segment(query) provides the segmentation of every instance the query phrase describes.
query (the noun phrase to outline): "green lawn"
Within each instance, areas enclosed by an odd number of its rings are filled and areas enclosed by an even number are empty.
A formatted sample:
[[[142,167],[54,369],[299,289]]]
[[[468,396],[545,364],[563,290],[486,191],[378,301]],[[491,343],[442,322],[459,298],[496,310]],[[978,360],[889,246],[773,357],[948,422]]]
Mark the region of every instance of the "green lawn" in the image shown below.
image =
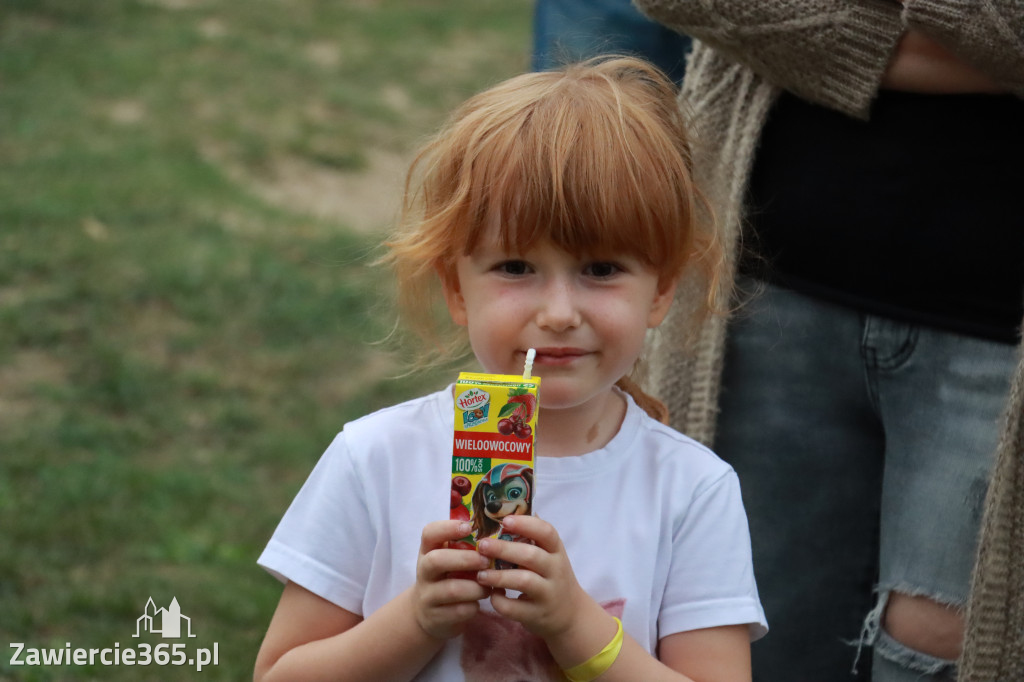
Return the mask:
[[[531,4],[526,0],[334,0],[5,0],[0,8],[0,647],[0,680],[242,680],[250,677],[254,656],[281,589],[254,562],[284,509],[333,435],[346,420],[449,380],[449,373],[395,380],[396,359],[377,343],[390,327],[387,275],[370,266],[412,148],[438,125],[450,108],[485,85],[527,68]],[[11,665],[12,642],[36,649],[139,648],[164,642],[218,650],[218,662],[197,673],[192,666]],[[179,640],[132,636],[150,596],[159,609],[176,597],[196,637]]]

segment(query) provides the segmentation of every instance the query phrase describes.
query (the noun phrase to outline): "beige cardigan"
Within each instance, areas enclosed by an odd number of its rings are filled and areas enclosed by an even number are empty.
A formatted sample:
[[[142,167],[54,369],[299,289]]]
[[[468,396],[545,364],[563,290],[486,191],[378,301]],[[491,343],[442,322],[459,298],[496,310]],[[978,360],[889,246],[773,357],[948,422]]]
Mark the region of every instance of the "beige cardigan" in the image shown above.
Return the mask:
[[[742,199],[761,127],[781,88],[859,118],[869,117],[870,105],[898,38],[908,25],[920,29],[974,63],[1019,96],[1024,97],[1024,4],[1019,0],[906,0],[903,5],[893,0],[636,0],[638,7],[654,19],[697,39],[688,64],[680,100],[694,122],[696,175],[715,209],[728,258],[728,273],[731,278],[743,217]],[[967,635],[960,668],[961,680],[984,682],[1024,679],[1024,375],[1024,357],[1015,378],[995,470],[988,495],[972,592],[967,611]],[[713,442],[726,321],[722,316],[710,318],[694,336],[686,306],[688,287],[684,282],[675,308],[653,341],[650,365],[651,389],[668,405],[675,427],[706,443]]]

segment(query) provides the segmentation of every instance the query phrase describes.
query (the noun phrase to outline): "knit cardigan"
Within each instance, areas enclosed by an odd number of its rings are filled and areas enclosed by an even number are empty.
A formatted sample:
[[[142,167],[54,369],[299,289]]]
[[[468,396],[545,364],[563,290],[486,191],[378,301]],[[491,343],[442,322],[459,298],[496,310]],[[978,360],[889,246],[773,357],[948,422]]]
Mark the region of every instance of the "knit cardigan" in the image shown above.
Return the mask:
[[[869,117],[871,104],[900,35],[910,26],[927,34],[985,72],[1017,96],[1024,97],[1024,2],[1020,0],[903,0],[817,0],[633,0],[641,10],[655,20],[696,39],[679,99],[693,125],[695,175],[715,212],[726,261],[720,294],[726,297],[731,289],[743,221],[743,199],[759,135],[771,106],[783,88],[803,98],[865,120]],[[967,632],[960,664],[960,679],[972,682],[1024,680],[1024,355],[1015,376],[986,503],[972,589],[967,608]],[[688,301],[699,300],[700,283],[683,281],[673,309],[650,345],[650,389],[668,405],[675,427],[708,444],[713,444],[727,316],[711,316],[694,332]]]

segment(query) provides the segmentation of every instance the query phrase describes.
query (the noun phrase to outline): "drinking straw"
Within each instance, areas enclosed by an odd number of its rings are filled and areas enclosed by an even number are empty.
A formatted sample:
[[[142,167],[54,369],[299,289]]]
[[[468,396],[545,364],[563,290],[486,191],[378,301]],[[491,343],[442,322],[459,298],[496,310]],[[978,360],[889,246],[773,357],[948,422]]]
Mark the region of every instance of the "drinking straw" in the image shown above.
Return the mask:
[[[536,350],[533,348],[529,348],[526,354],[523,376],[523,380],[525,381],[530,379],[532,375],[532,368],[536,354]]]

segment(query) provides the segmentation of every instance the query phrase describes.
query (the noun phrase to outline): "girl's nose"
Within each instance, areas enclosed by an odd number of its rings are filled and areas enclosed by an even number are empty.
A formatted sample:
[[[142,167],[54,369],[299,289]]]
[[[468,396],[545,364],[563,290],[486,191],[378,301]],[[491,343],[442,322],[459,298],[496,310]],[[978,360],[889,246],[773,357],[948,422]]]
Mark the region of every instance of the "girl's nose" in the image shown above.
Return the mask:
[[[578,327],[582,319],[576,294],[571,284],[563,281],[555,281],[545,288],[538,308],[537,322],[540,327],[554,331],[559,332]]]

